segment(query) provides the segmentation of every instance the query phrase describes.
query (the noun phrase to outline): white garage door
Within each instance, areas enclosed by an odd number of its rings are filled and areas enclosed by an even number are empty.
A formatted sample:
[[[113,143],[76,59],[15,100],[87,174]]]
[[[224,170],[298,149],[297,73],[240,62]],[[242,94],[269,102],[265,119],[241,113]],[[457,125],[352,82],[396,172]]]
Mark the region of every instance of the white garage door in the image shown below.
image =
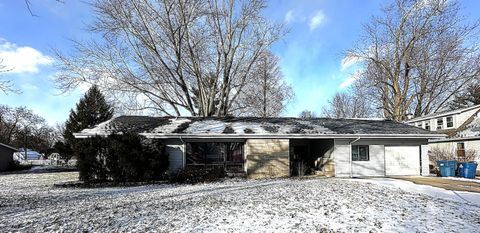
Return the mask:
[[[404,175],[420,175],[420,150],[419,146],[385,146],[385,160],[386,174],[387,176]]]
[[[166,148],[166,152],[168,153],[169,157],[169,170],[173,171],[175,170],[182,169],[183,167],[184,162],[183,155],[183,145],[167,145]]]

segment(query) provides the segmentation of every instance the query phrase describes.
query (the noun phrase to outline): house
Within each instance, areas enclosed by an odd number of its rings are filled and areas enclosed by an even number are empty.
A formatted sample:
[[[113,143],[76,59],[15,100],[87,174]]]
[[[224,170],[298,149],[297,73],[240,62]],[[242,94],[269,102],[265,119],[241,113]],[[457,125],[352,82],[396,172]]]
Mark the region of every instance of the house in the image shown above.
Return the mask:
[[[434,139],[430,140],[429,145],[432,150],[437,148],[443,150],[450,151],[460,157],[464,157],[467,152],[472,152],[477,154],[476,161],[480,163],[480,105],[477,105],[469,107],[455,110],[432,114],[412,119],[405,122],[405,123],[434,132],[444,133],[448,135],[448,137],[441,139]]]
[[[15,160],[21,161],[22,160],[38,160],[42,158],[42,154],[41,154],[38,152],[31,149],[27,149],[26,154],[28,156],[25,156],[25,150],[24,148],[20,148],[14,155]]]
[[[200,118],[196,117],[168,117],[122,116],[102,123],[91,129],[87,129],[75,134],[75,138],[85,138],[97,135],[105,136],[115,132],[133,132],[151,138],[161,140],[166,144],[170,163],[170,170],[182,169],[186,167],[224,167],[227,172],[236,173],[241,172],[252,178],[294,176],[306,170],[312,170],[327,176],[347,177],[370,176],[428,175],[427,143],[429,139],[442,138],[446,136],[405,124],[386,120],[313,118],[309,119],[291,118],[219,117]]]
[[[13,153],[17,151],[17,149],[8,145],[0,143],[0,171],[4,171],[8,169],[8,168],[13,161]]]

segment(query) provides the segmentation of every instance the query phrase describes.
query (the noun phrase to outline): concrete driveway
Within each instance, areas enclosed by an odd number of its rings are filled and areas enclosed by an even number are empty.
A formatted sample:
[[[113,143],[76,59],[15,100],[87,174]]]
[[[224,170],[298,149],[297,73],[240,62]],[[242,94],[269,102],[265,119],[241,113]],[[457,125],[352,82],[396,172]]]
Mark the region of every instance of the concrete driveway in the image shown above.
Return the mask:
[[[431,177],[409,176],[402,177],[392,177],[392,178],[410,181],[416,184],[423,185],[427,185],[454,191],[464,191],[480,193],[480,180],[477,179],[469,181],[465,179],[457,179],[453,178],[453,179],[437,177]]]

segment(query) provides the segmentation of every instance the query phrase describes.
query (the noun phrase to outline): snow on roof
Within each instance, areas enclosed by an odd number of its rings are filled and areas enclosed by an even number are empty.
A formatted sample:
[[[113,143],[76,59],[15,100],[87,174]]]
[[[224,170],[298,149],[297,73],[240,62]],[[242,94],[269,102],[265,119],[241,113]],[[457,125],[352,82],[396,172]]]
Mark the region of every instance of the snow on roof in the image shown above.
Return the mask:
[[[190,135],[203,136],[214,135],[264,135],[268,136],[281,135],[364,135],[432,135],[431,137],[438,137],[437,133],[425,130],[412,126],[388,120],[347,119],[313,118],[307,119],[287,117],[266,118],[254,117],[161,117],[136,116],[121,116],[102,123],[91,129],[86,129],[75,135],[82,137],[93,135],[106,135],[116,132],[127,132],[138,133],[161,136],[164,135]]]
[[[480,136],[480,117],[476,117],[471,123],[467,125],[465,130],[460,131],[453,137],[460,137],[464,138],[469,137],[473,137]]]
[[[169,119],[170,123],[169,124],[165,124],[155,128],[153,131],[155,133],[170,133],[174,131],[180,126],[183,124],[186,124],[190,122],[190,119],[182,118],[176,118],[172,119]]]

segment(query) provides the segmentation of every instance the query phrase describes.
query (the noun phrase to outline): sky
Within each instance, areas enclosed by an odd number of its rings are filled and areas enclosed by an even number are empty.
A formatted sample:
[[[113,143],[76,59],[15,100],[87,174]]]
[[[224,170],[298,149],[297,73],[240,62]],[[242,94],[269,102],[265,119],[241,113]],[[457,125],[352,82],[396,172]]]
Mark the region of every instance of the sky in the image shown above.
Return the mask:
[[[381,13],[381,8],[391,1],[379,0],[271,0],[263,13],[265,17],[276,22],[283,23],[289,28],[289,33],[273,46],[272,50],[280,59],[280,67],[287,82],[293,87],[295,98],[289,104],[283,116],[297,116],[301,111],[306,109],[320,113],[329,100],[336,92],[347,91],[357,67],[351,63],[342,61],[344,52],[354,46],[362,33],[362,25],[368,23],[371,17]],[[31,15],[23,0],[0,0],[0,58],[9,71],[0,74],[1,80],[10,80],[21,93],[17,94],[12,93],[6,94],[0,92],[0,103],[13,107],[26,106],[52,124],[63,122],[68,118],[69,112],[85,91],[81,88],[67,93],[62,93],[56,88],[53,78],[57,71],[54,65],[54,50],[68,54],[72,52],[72,40],[89,39],[92,35],[85,29],[94,17],[94,13],[89,5],[83,1],[30,0],[32,12],[37,16]],[[475,20],[480,18],[480,1],[466,0],[460,1],[462,14],[468,18]]]

